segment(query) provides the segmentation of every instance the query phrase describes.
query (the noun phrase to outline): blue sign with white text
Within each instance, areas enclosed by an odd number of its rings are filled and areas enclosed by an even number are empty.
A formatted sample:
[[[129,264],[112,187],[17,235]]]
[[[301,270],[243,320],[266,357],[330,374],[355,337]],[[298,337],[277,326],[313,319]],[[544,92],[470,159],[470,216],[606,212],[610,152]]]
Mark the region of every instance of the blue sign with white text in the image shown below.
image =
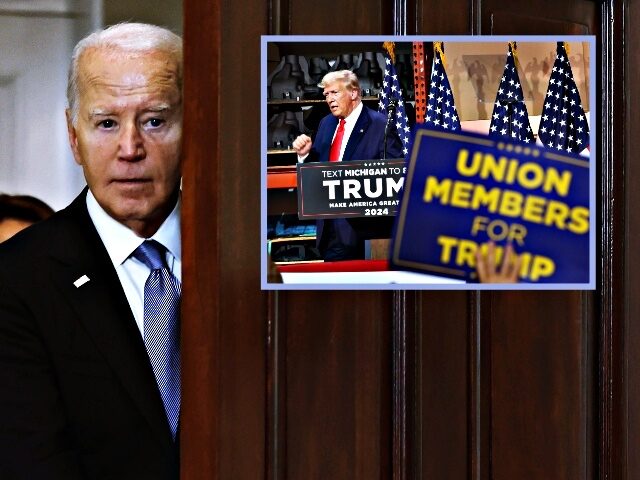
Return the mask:
[[[497,262],[500,262],[504,246],[510,242],[521,259],[519,281],[538,283],[589,283],[589,236],[591,219],[589,197],[589,163],[587,157],[547,150],[541,147],[469,133],[454,133],[422,127],[416,129],[395,229],[391,253],[391,263],[394,268],[419,271],[476,282],[476,251],[492,240],[497,246]]]

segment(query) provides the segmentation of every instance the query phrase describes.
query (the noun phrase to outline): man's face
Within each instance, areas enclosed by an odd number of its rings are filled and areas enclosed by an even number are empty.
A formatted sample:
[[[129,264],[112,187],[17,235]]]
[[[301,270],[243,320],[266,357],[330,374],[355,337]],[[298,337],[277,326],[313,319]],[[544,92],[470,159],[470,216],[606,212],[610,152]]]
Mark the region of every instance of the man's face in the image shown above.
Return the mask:
[[[181,93],[177,86],[177,67],[167,54],[159,52],[132,54],[121,51],[94,48],[85,52],[80,59],[78,113],[76,125],[72,124],[71,113],[66,111],[70,142],[76,162],[82,166],[86,180],[97,201],[108,214],[133,230],[140,236],[149,237],[157,230],[173,207],[180,179],[182,122]]]
[[[345,118],[350,114],[357,105],[358,93],[356,90],[347,90],[343,82],[341,81],[336,81],[325,86],[323,92],[326,101],[333,115],[339,118]]]

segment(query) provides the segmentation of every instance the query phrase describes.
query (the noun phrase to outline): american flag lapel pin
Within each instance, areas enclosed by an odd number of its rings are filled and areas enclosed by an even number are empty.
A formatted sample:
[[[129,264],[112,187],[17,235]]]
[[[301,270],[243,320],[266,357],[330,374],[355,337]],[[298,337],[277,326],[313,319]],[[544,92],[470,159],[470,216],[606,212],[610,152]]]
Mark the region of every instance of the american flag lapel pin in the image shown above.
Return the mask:
[[[90,281],[89,277],[87,275],[83,275],[76,280],[73,283],[76,288],[78,288]]]

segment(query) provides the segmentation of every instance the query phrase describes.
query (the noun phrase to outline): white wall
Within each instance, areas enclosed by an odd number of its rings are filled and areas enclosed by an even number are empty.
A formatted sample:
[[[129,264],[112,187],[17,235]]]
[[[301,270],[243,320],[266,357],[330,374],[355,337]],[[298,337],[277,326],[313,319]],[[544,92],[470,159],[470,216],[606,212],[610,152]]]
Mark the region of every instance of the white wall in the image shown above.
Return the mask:
[[[0,192],[15,194],[29,194],[42,199],[56,209],[60,209],[76,196],[84,185],[81,169],[74,162],[68,146],[64,113],[67,70],[71,52],[76,41],[98,24],[101,11],[96,1],[33,0],[4,0],[0,7]]]

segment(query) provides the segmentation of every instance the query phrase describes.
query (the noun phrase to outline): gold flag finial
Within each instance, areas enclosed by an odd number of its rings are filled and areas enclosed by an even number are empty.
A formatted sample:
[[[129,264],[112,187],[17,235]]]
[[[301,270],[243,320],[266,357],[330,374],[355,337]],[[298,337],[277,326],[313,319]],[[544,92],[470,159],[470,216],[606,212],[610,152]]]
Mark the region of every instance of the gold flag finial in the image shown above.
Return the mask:
[[[563,44],[565,51],[567,55],[567,58],[570,54],[570,50],[569,43],[565,41],[564,40]]]
[[[393,42],[388,41],[383,43],[383,47],[388,53],[390,57],[393,64],[395,64],[395,43]]]
[[[446,62],[445,55],[443,49],[443,42],[435,42],[433,43],[434,49],[434,54],[439,53],[444,67]]]
[[[517,69],[518,68],[520,67],[518,58],[517,53],[517,42],[513,41],[514,42],[509,42],[509,46],[511,47],[512,54],[514,59],[514,63]]]

